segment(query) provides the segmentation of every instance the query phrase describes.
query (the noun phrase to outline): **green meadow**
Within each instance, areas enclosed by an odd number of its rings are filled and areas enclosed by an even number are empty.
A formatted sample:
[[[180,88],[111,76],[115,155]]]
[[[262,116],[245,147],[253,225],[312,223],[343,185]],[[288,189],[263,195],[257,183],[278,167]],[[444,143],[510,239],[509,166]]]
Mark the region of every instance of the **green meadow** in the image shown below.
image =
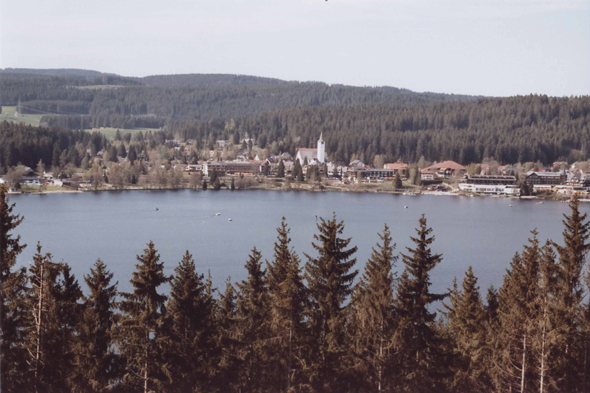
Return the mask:
[[[19,123],[23,123],[27,125],[39,126],[41,117],[44,115],[40,114],[16,114],[16,107],[12,107],[2,106],[2,113],[0,113],[0,121],[5,121]]]

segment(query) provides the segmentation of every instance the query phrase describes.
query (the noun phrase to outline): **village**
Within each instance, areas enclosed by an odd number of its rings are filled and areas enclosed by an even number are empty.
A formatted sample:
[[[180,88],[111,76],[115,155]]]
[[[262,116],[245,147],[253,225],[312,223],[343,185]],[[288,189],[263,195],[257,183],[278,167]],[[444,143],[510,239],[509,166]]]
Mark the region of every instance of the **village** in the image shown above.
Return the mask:
[[[255,138],[244,138],[232,157],[228,153],[229,141],[217,140],[214,148],[201,154],[209,154],[209,160],[196,160],[192,141],[167,140],[166,144],[171,153],[162,153],[163,149],[142,153],[135,157],[104,151],[98,151],[85,168],[55,168],[47,172],[42,161],[35,170],[21,165],[11,169],[0,180],[0,184],[7,184],[11,193],[74,192],[131,189],[220,189],[225,188],[233,190],[258,189],[328,191],[383,192],[413,195],[424,194],[480,196],[499,196],[529,198],[568,199],[576,193],[585,202],[590,194],[590,162],[577,162],[570,165],[566,162],[556,162],[550,167],[543,167],[539,162],[514,165],[499,165],[493,160],[465,166],[453,161],[428,163],[422,159],[416,165],[402,162],[385,162],[377,167],[355,159],[349,163],[329,161],[325,148],[325,142],[321,134],[316,147],[298,149],[295,157],[288,153],[272,155],[254,148]]]

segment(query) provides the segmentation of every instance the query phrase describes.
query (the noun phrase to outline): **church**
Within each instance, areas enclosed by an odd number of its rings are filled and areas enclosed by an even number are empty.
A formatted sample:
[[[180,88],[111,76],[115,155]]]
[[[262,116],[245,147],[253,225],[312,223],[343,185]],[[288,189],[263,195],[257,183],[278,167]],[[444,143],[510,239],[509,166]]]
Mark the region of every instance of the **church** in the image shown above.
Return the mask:
[[[302,166],[306,160],[309,165],[320,165],[326,163],[325,154],[325,143],[323,139],[323,134],[321,134],[319,139],[317,143],[317,148],[300,148],[297,152],[296,158]]]

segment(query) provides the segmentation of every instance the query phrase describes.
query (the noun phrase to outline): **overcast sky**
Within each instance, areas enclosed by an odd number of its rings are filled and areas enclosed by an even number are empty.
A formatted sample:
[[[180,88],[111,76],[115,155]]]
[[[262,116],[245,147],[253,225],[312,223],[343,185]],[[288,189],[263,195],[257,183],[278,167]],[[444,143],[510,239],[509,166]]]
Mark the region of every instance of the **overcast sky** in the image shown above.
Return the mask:
[[[590,2],[586,0],[328,0],[95,0],[0,0],[0,67],[51,68],[82,68],[133,76],[186,73],[220,73],[243,74],[304,81],[310,80],[364,86],[393,86],[422,91],[499,96],[536,93],[561,96],[590,94]]]

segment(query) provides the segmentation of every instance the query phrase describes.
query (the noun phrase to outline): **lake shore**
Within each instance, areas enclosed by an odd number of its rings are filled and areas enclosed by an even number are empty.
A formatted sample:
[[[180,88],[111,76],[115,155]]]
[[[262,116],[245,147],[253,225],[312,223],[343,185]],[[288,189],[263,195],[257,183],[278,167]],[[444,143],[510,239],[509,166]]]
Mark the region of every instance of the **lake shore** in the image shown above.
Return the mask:
[[[289,185],[268,182],[250,185],[246,188],[236,188],[235,191],[252,191],[256,190],[275,191],[293,191],[317,193],[324,192],[356,193],[377,194],[387,194],[403,196],[418,196],[422,195],[437,196],[452,196],[533,200],[546,201],[567,202],[570,198],[553,195],[516,196],[494,195],[470,194],[454,191],[440,191],[422,190],[417,187],[407,188],[402,191],[392,189],[391,184],[381,183],[363,183],[339,186],[319,184],[297,183],[290,183]],[[178,191],[183,190],[206,191],[218,191],[211,188],[204,190],[200,188],[181,187],[177,188],[168,187],[164,188],[146,187],[127,187],[123,188],[107,187],[73,189],[65,188],[39,191],[38,187],[29,187],[22,191],[9,192],[10,195],[17,195],[30,194],[35,195],[70,194],[133,191]],[[223,187],[219,190],[230,190],[230,187]]]

